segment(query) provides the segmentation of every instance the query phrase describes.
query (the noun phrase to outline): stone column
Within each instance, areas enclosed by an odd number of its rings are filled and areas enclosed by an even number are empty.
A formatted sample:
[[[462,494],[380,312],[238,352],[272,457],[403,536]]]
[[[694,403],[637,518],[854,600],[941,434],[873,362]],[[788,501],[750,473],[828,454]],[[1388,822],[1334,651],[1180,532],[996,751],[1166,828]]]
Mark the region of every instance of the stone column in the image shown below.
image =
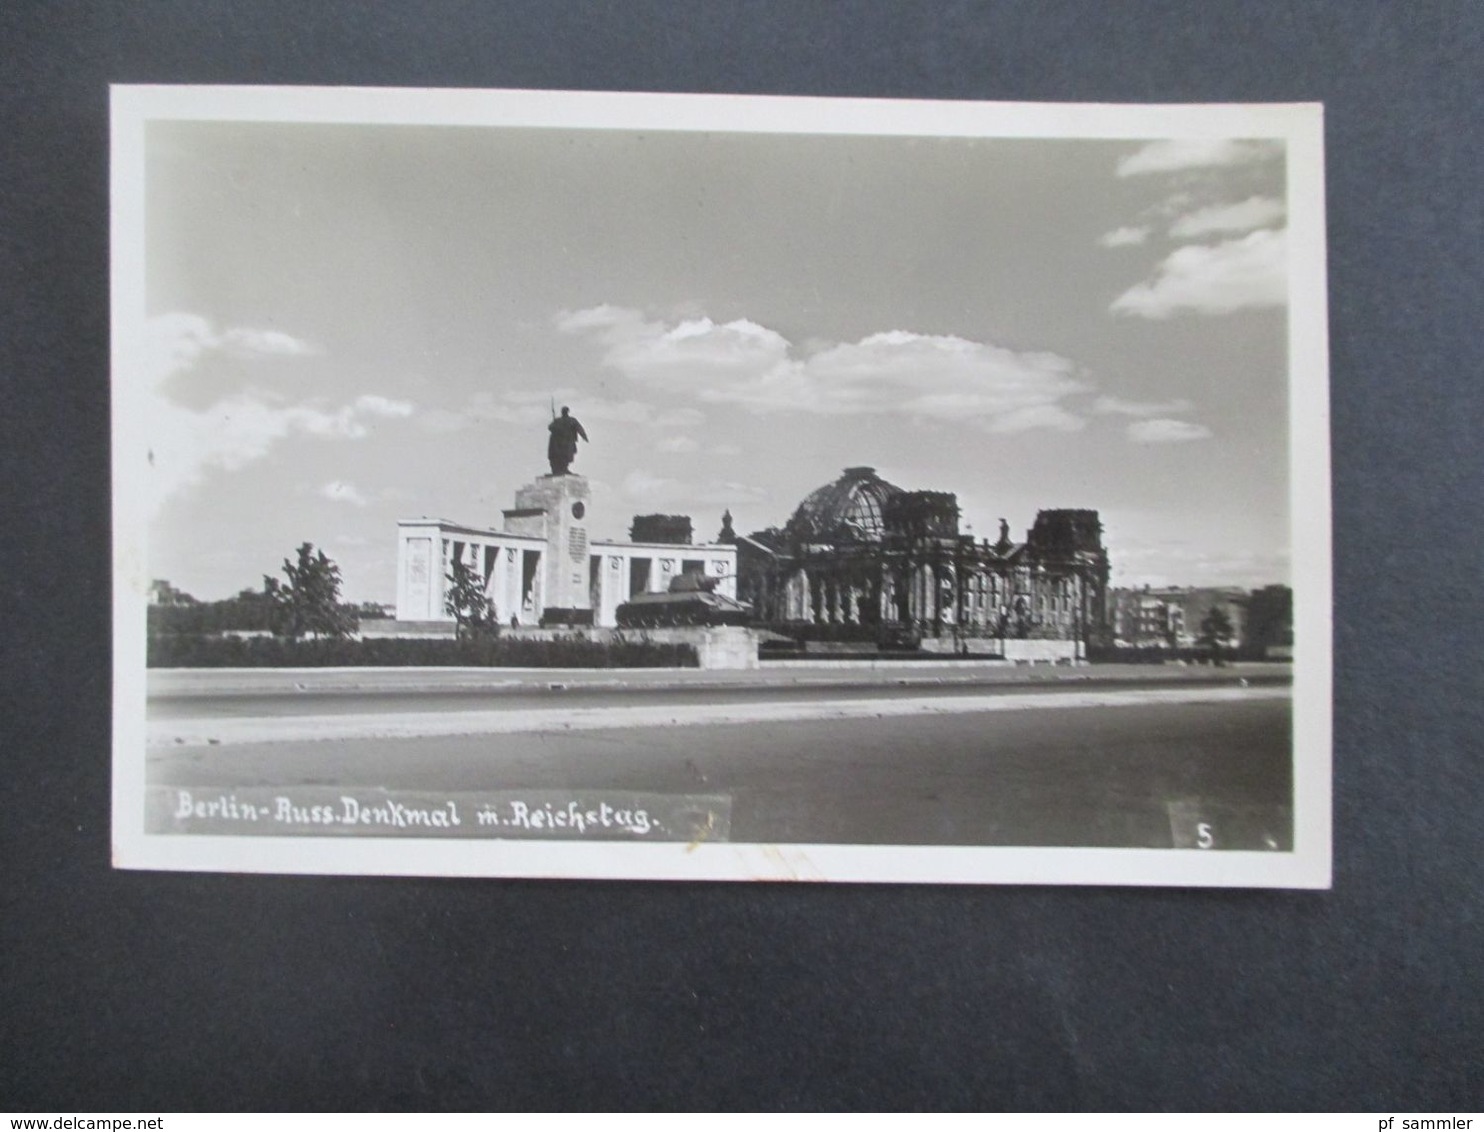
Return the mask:
[[[590,492],[586,476],[570,475],[544,476],[520,489],[516,497],[517,510],[541,510],[544,516],[543,527],[546,543],[543,561],[544,610],[591,611],[589,580],[589,553],[587,523]]]

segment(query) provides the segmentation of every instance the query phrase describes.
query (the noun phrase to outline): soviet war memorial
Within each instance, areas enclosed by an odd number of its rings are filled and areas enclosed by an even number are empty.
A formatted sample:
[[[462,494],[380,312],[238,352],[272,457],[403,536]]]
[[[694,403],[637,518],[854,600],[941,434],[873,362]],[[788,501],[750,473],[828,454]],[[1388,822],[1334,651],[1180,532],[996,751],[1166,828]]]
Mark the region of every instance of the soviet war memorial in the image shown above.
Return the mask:
[[[751,625],[771,630],[767,643],[866,656],[881,649],[1066,664],[1088,659],[1087,643],[1106,637],[1109,563],[1096,510],[1042,510],[1022,541],[1012,541],[1005,520],[994,543],[961,533],[956,497],[948,492],[902,490],[864,466],[848,467],[838,480],[808,493],[785,525],[738,536],[727,512],[714,542],[693,543],[690,516],[635,516],[629,542],[588,540],[590,490],[564,450],[548,475],[519,490],[500,532],[423,519],[400,522],[397,619],[402,630],[436,631],[454,620],[448,594],[455,562],[472,571],[492,603],[511,612],[510,625],[668,628],[689,625]],[[760,640],[753,638],[714,658],[716,663],[753,668]],[[660,598],[670,594],[716,593],[723,599],[709,604]],[[551,427],[580,428],[565,407]]]
[[[924,112],[807,100],[765,104],[501,92],[472,96],[455,129],[440,102],[398,95],[399,115],[267,88],[178,105],[167,90],[120,92],[115,337],[119,611],[115,831],[120,863],[144,867],[510,876],[1317,885],[1327,878],[1327,513],[1315,391],[1323,388],[1317,125],[1301,112],[1228,116],[1096,109],[1085,137],[1059,116],[981,107]]]
[[[548,455],[551,471],[516,492],[514,507],[503,511],[503,530],[483,530],[435,520],[406,520],[399,523],[397,620],[409,629],[420,624],[432,629],[456,619],[449,593],[456,563],[469,571],[496,610],[509,610],[508,623],[513,630],[525,625],[611,628],[619,625],[618,612],[643,596],[667,593],[670,586],[694,577],[693,591],[734,596],[737,578],[735,549],[719,537],[716,543],[692,544],[689,521],[664,523],[661,516],[635,517],[632,541],[590,540],[588,530],[594,519],[589,480],[571,471],[579,435],[586,440],[584,429],[565,405],[551,423]],[[742,612],[732,601],[727,609]]]

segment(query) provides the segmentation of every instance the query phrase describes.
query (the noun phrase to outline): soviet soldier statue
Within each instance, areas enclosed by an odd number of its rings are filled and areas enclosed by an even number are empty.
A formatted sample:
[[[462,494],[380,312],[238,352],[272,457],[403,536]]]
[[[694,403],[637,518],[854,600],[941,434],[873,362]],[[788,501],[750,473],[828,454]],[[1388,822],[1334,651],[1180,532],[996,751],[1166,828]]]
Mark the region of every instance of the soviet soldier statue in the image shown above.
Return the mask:
[[[588,436],[578,420],[571,416],[567,406],[562,406],[560,416],[554,418],[549,426],[550,437],[548,447],[548,458],[552,475],[566,475],[576,454],[578,439],[589,441]]]

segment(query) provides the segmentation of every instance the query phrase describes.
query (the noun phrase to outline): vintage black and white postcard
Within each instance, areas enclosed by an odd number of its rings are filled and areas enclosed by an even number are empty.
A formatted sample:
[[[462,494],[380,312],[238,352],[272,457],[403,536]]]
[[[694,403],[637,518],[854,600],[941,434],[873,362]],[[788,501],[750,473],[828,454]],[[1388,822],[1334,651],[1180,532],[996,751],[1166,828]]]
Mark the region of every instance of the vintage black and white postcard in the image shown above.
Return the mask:
[[[1330,873],[1330,563],[1322,117],[1318,106],[1077,106],[500,91],[117,87],[112,102],[116,865],[150,869],[489,876],[1327,887]]]

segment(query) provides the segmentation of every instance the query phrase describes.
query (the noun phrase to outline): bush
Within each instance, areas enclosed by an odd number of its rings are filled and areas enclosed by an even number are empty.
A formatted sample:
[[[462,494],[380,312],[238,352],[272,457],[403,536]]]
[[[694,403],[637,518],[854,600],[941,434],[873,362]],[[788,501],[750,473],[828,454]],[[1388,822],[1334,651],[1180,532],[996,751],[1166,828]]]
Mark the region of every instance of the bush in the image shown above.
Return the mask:
[[[271,596],[260,591],[245,590],[233,598],[217,601],[170,605],[150,605],[147,610],[148,631],[151,635],[163,634],[206,635],[233,632],[272,632],[280,626],[280,612]],[[386,619],[386,612],[372,602],[358,606],[344,604],[340,606],[341,615],[352,629],[362,619]]]
[[[459,640],[387,639],[354,640],[332,639],[294,641],[269,637],[244,638],[169,634],[149,637],[147,662],[150,667],[444,667],[623,668],[646,667],[698,667],[694,645],[621,640],[609,642],[567,638],[552,640],[525,640],[501,637]]]
[[[154,634],[206,634],[226,632],[270,632],[274,629],[276,611],[272,602],[266,595],[252,594],[215,602],[203,602],[191,605],[151,605],[147,611],[149,633]]]

